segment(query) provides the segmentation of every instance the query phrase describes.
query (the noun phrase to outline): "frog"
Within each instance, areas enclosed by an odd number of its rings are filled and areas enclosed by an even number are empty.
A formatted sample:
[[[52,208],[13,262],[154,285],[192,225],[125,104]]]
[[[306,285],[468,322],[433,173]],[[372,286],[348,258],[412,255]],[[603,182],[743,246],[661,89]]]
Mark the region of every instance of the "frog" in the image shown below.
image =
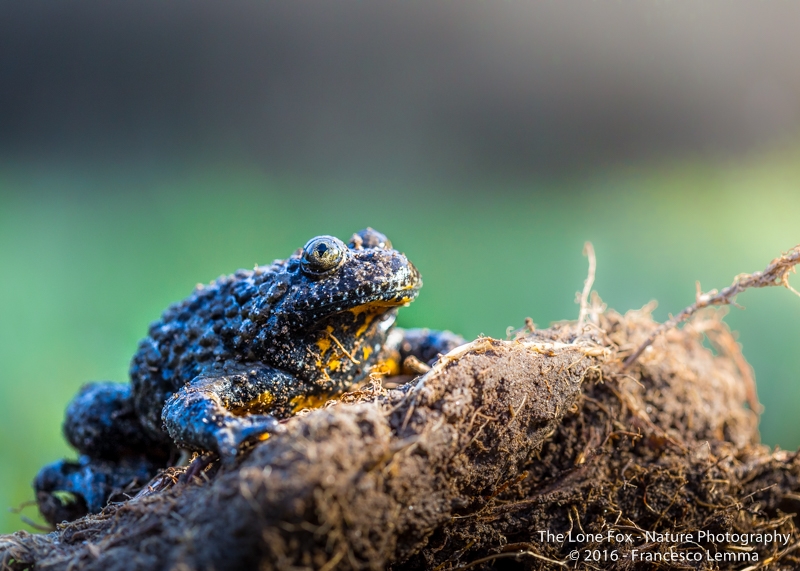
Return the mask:
[[[376,373],[384,375],[413,375],[421,371],[406,364],[431,366],[439,356],[464,343],[463,338],[448,331],[396,328],[397,310],[413,302],[423,283],[418,269],[381,233],[368,227],[354,234],[347,243],[331,235],[316,236],[286,259],[221,277],[207,285],[198,285],[189,297],[168,307],[148,331],[131,360],[128,383],[96,382],[83,386],[67,408],[62,432],[79,454],[78,461],[64,459],[43,467],[34,480],[37,503],[44,518],[52,524],[99,512],[111,501],[123,500],[188,453],[218,460],[223,468],[233,466],[248,447],[285,431],[284,422],[301,411],[320,407]]]

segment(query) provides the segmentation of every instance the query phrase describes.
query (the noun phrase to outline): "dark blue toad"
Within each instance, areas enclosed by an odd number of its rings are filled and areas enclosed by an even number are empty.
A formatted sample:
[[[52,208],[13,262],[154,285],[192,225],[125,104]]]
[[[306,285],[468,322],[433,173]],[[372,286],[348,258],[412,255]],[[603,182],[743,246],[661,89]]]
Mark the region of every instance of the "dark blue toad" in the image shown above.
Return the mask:
[[[182,450],[216,453],[226,465],[233,462],[243,444],[266,438],[282,429],[279,421],[302,409],[321,405],[366,377],[378,365],[394,374],[403,372],[403,363],[430,362],[464,341],[450,332],[392,329],[398,308],[414,300],[422,284],[419,272],[403,254],[393,249],[387,237],[369,228],[354,235],[347,245],[333,236],[316,236],[289,258],[223,277],[207,286],[200,286],[186,299],[168,308],[141,342],[130,366],[130,385],[99,383],[85,385],[67,409],[64,431],[66,438],[82,455],[77,462],[63,460],[42,468],[34,483],[41,513],[53,523],[100,511],[114,495],[135,492],[159,470],[175,462]]]

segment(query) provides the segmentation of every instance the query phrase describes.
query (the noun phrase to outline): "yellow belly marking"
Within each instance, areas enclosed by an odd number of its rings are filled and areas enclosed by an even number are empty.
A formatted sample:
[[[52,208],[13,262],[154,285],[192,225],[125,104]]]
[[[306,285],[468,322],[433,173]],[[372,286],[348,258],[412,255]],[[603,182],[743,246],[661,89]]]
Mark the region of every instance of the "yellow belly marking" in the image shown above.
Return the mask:
[[[241,406],[235,407],[230,407],[229,410],[232,414],[239,416],[256,413],[256,414],[268,412],[270,410],[272,403],[276,400],[273,394],[269,392],[264,392],[253,399],[245,403]]]

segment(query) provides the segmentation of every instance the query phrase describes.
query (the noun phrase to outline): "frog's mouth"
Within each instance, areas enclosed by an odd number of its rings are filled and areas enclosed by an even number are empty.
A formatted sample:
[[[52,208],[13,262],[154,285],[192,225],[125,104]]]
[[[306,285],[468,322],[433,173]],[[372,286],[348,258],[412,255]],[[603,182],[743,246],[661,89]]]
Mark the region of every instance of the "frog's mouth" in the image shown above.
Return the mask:
[[[374,294],[361,296],[348,296],[341,300],[321,305],[314,309],[315,316],[321,319],[340,313],[349,312],[357,314],[365,312],[378,314],[386,312],[393,308],[404,306],[409,304],[417,297],[419,287],[409,286]]]
[[[362,303],[357,303],[350,310],[371,308],[373,309],[382,308],[398,307],[406,305],[410,303],[416,298],[419,288],[412,286],[406,287],[388,291],[378,296],[377,299],[369,296],[365,296]]]
[[[383,280],[378,275],[370,279],[355,271],[347,275],[334,276],[329,285],[317,282],[320,293],[317,297],[305,296],[298,301],[295,309],[307,312],[313,321],[346,311],[351,311],[357,308],[367,308],[378,311],[406,305],[415,299],[422,284],[420,274],[410,262],[403,260],[401,267],[394,267]]]

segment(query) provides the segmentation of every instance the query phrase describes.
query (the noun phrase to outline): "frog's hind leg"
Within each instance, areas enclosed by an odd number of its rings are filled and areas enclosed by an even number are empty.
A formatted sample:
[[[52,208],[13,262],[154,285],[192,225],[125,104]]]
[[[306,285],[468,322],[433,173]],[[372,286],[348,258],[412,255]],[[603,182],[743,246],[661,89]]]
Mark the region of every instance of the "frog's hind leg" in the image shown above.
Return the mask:
[[[146,484],[158,469],[166,466],[170,451],[168,444],[156,442],[145,434],[134,411],[129,385],[110,383],[92,383],[84,386],[68,406],[63,428],[66,438],[81,454],[79,461],[60,460],[41,469],[34,482],[37,501],[44,517],[52,523],[75,519],[84,515],[101,511],[114,493],[133,490]]]
[[[385,345],[383,358],[396,364],[395,374],[411,375],[423,372],[426,367],[433,365],[438,357],[467,342],[463,337],[446,330],[412,329],[394,328],[390,334]]]
[[[117,461],[91,459],[87,456],[81,456],[77,462],[65,460],[61,460],[46,466],[39,471],[34,482],[37,503],[44,518],[52,524],[76,519],[90,513],[98,513],[111,501],[116,499],[123,500],[143,486],[154,476],[159,467],[145,456],[124,457]]]
[[[292,397],[303,394],[303,387],[309,388],[303,382],[288,374],[264,365],[259,365],[243,371],[221,373],[215,376],[204,375],[195,379],[169,398],[162,411],[162,417],[166,430],[178,446],[190,449],[211,451],[219,454],[225,464],[229,464],[234,460],[241,445],[246,442],[256,440],[283,430],[275,415],[285,417],[291,414],[290,401]]]
[[[71,445],[83,454],[93,458],[108,460],[116,460],[123,457],[144,454],[154,458],[168,459],[171,447],[168,442],[157,442],[143,428],[134,407],[130,384],[103,382],[84,385],[70,403],[67,408],[63,429],[64,435]]]

